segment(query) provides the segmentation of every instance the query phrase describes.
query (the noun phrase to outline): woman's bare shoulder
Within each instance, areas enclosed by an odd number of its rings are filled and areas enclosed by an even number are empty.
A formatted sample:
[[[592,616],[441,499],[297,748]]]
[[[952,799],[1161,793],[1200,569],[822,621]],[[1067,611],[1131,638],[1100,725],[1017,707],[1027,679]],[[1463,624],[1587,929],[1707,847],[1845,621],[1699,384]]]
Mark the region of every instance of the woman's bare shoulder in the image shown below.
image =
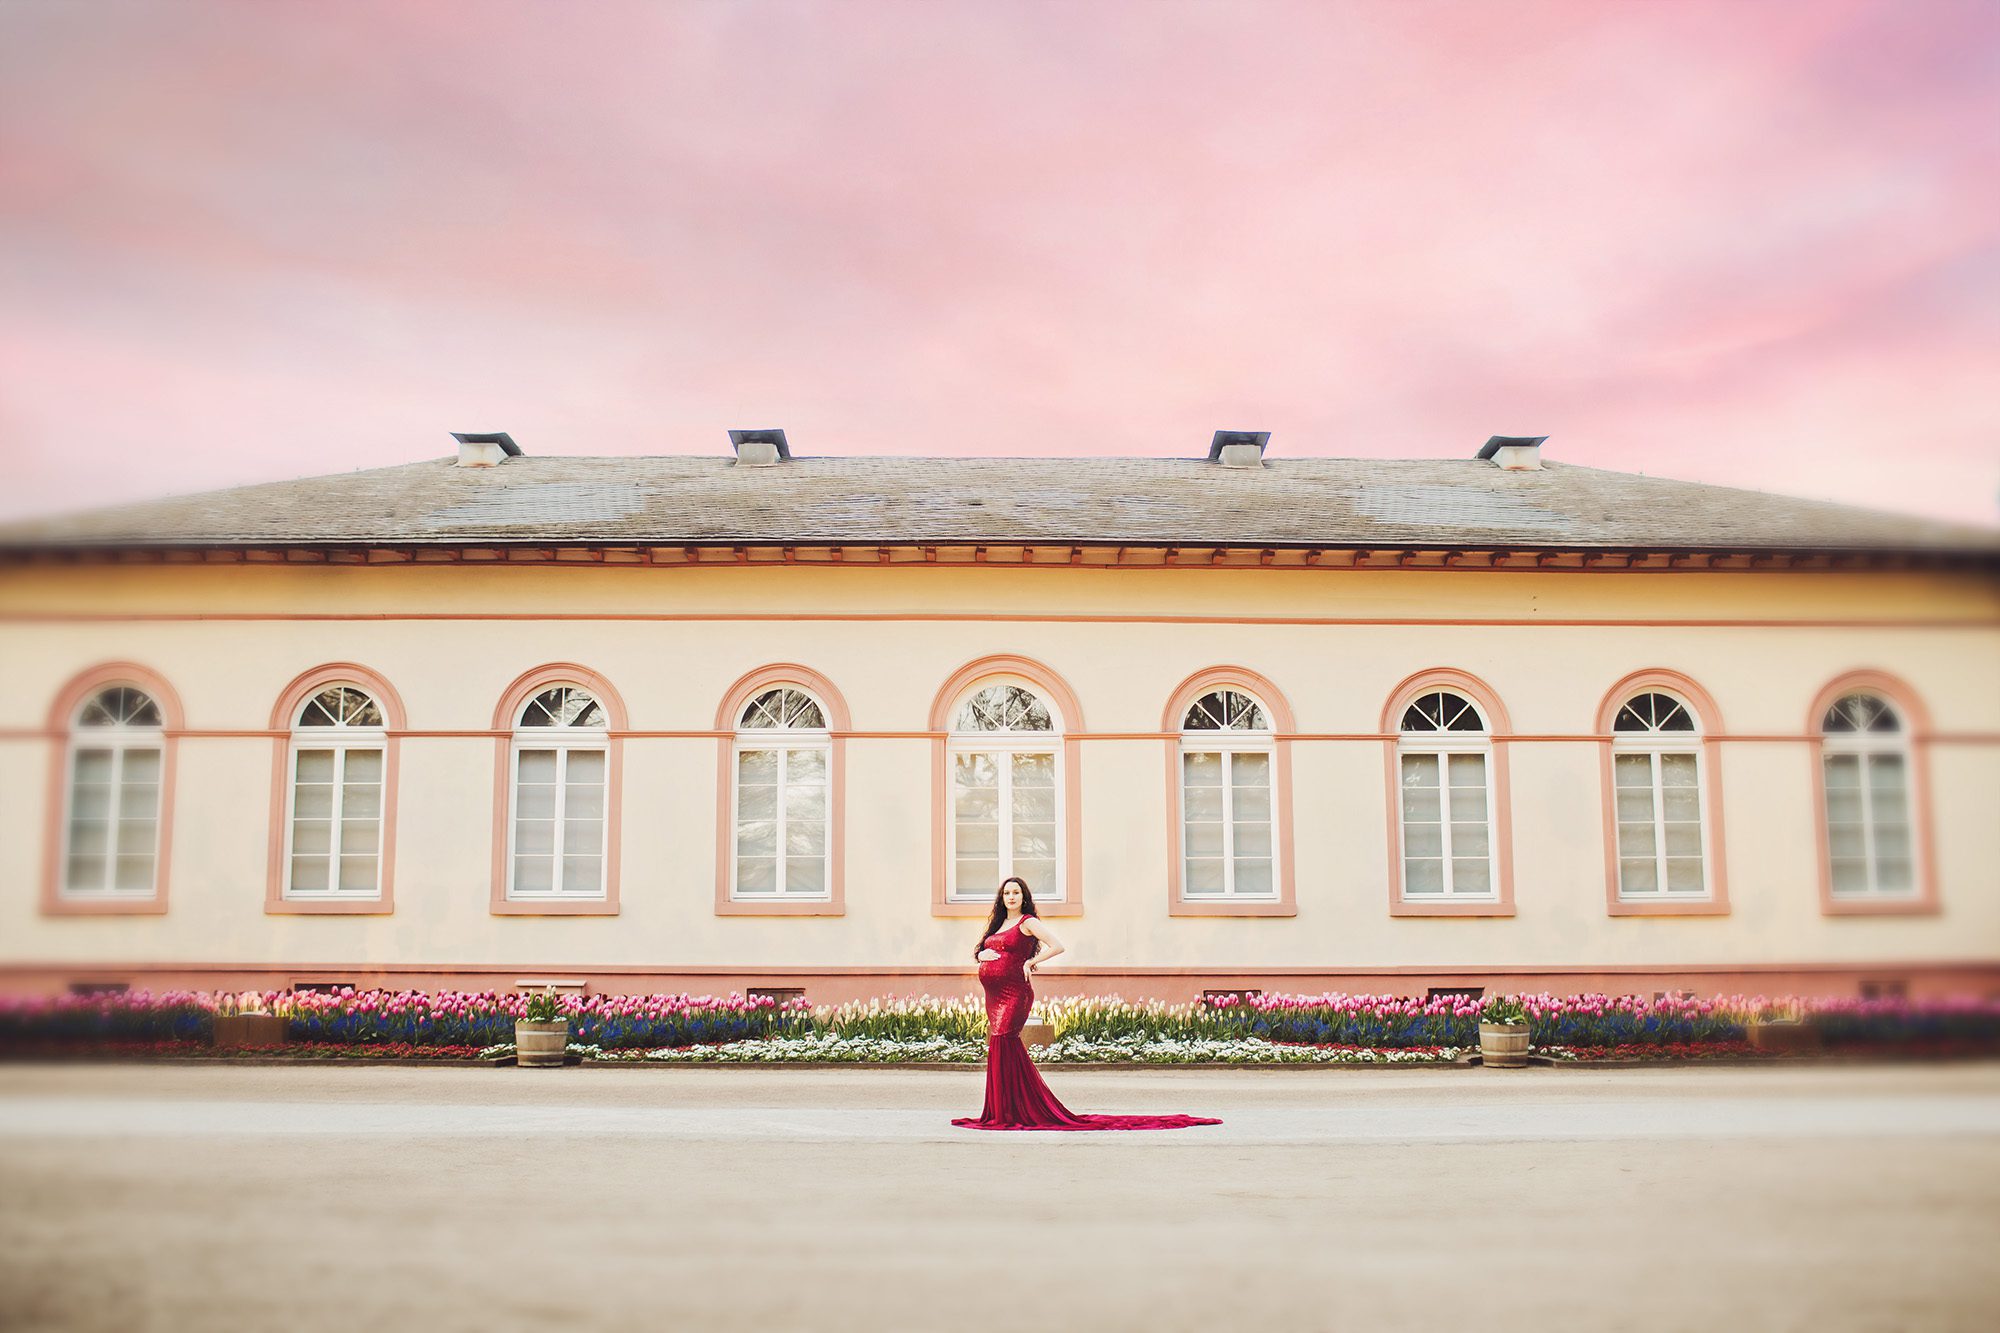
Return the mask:
[[[1032,935],[1036,933],[1036,928],[1039,924],[1037,917],[1024,915],[1019,924],[1023,933]]]

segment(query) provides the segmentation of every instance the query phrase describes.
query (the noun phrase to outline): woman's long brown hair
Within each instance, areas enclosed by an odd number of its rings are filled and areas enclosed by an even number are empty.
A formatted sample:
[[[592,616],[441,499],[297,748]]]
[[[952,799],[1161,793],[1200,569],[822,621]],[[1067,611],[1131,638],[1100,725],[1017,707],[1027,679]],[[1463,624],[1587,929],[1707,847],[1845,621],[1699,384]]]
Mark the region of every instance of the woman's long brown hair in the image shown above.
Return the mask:
[[[1010,884],[1019,885],[1022,895],[1021,913],[1024,917],[1034,915],[1036,910],[1031,891],[1026,881],[1017,876],[1011,876],[998,885],[992,911],[985,928],[974,948],[974,959],[985,946],[985,939],[999,931],[1007,916],[1007,909],[1004,899],[1005,888]]]

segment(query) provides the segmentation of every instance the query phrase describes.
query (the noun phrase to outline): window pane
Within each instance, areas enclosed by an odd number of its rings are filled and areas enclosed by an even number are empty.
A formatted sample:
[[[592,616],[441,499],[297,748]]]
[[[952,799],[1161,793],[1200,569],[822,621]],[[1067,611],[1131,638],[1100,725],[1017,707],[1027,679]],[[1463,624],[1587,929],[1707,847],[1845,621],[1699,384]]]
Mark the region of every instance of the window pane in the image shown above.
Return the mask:
[[[555,840],[555,820],[518,820],[516,827],[516,849],[518,853],[538,855],[553,853]]]
[[[310,784],[302,783],[296,788],[295,801],[295,812],[300,818],[323,819],[331,817],[333,806],[333,786],[326,784]]]
[[[1031,787],[1053,787],[1055,779],[1054,755],[1050,754],[1015,754],[1013,758],[1013,781],[1016,789]]]
[[[825,860],[819,856],[801,857],[794,856],[786,860],[786,892],[813,894],[822,893],[826,890]]]
[[[961,895],[977,896],[991,894],[996,890],[1001,877],[997,860],[977,857],[961,857],[956,860],[954,890]]]
[[[737,837],[737,847],[739,855],[745,857],[771,857],[776,855],[776,824],[770,821],[747,821],[739,823]]]
[[[116,850],[120,855],[151,854],[154,845],[156,825],[151,819],[125,819],[119,821]]]
[[[1234,833],[1235,851],[1239,857],[1269,857],[1272,853],[1272,837],[1270,824],[1263,822],[1249,823],[1238,821]]]
[[[70,827],[69,848],[73,853],[100,854],[109,850],[110,836],[109,822],[102,820],[73,821]]]
[[[115,870],[115,886],[118,890],[136,892],[148,890],[152,884],[153,861],[150,854],[127,855],[123,854],[116,857]]]
[[[1871,757],[1869,768],[1870,787],[1878,794],[1887,791],[1901,791],[1903,784],[1903,760],[1899,754],[1878,754]],[[133,756],[127,755],[128,773]]]
[[[79,854],[70,856],[67,868],[66,883],[69,888],[80,891],[100,890],[104,887],[109,865],[108,859],[103,854]]]
[[[1654,826],[1650,823],[1621,823],[1618,827],[1618,841],[1620,854],[1624,857],[1642,857],[1651,858],[1657,851]]]
[[[1698,761],[1696,755],[1671,753],[1659,755],[1662,787],[1679,787],[1692,788],[1696,786]]]
[[[553,858],[545,855],[516,855],[514,889],[522,893],[547,893],[553,888]]]
[[[1828,819],[1832,823],[1858,824],[1862,818],[1863,798],[1858,788],[1837,789],[1829,788],[1826,794]]]
[[[324,819],[300,819],[293,822],[293,850],[296,855],[323,856],[331,851],[331,821]]]
[[[1665,786],[1662,791],[1664,803],[1664,819],[1671,821],[1697,821],[1700,817],[1700,800],[1698,788],[1691,786]]]
[[[1671,857],[1700,856],[1702,850],[1700,826],[1696,824],[1682,823],[1667,823],[1664,828],[1666,853]]]
[[[127,749],[124,754],[122,780],[129,784],[156,784],[159,779],[161,764],[161,751],[150,749]]]
[[[1486,793],[1483,786],[1472,788],[1454,786],[1450,790],[1450,807],[1451,817],[1455,822],[1484,821],[1487,813]]]
[[[348,782],[363,783],[380,783],[383,773],[383,751],[375,749],[357,749],[346,752],[345,777]]]
[[[1220,753],[1204,752],[1184,752],[1183,757],[1183,771],[1184,783],[1188,786],[1220,786],[1222,779],[1222,757]]]
[[[1477,895],[1490,893],[1489,862],[1483,858],[1454,858],[1452,865],[1452,889],[1454,893]]]
[[[569,750],[566,777],[571,784],[603,784],[608,756],[603,750]]]
[[[1270,781],[1271,756],[1262,752],[1235,753],[1231,758],[1232,780],[1239,786],[1268,786]]]
[[[956,849],[959,855],[984,858],[997,858],[999,847],[999,829],[997,823],[961,821],[956,828]]]
[[[1642,859],[1626,858],[1620,861],[1620,892],[1627,895],[1657,892],[1659,888],[1657,862],[1649,855]]]
[[[1866,862],[1858,856],[1844,857],[1836,855],[1831,862],[1831,889],[1837,895],[1866,893],[1869,889]]]
[[[335,752],[331,750],[299,750],[295,767],[299,782],[329,784],[335,779]]]
[[[1824,764],[1825,782],[1828,791],[1856,789],[1860,784],[1860,756],[1850,754],[1826,756]]]
[[[104,749],[78,750],[74,760],[73,769],[75,781],[80,784],[107,784],[111,781],[112,763],[112,752]]]
[[[766,821],[777,818],[778,794],[776,786],[746,785],[740,788],[738,796],[738,818],[744,821]]]
[[[1489,830],[1484,822],[1474,823],[1454,823],[1452,827],[1452,843],[1454,856],[1483,857],[1489,853]]]
[[[381,809],[381,789],[379,785],[347,783],[344,788],[342,799],[343,817],[354,817],[373,818],[379,816]]]
[[[998,791],[994,788],[977,788],[959,787],[955,795],[955,814],[959,820],[987,822],[996,820],[998,816]]]
[[[342,820],[341,851],[344,856],[367,855],[375,854],[379,837],[379,821],[371,818],[359,819],[346,819]]]
[[[1449,784],[1456,788],[1474,788],[1483,789],[1485,782],[1485,757],[1480,754],[1451,754],[1448,759]]]
[[[776,891],[776,861],[773,857],[739,856],[737,871],[737,890],[744,893]]]
[[[1223,813],[1223,793],[1219,787],[1191,787],[1184,790],[1185,817],[1190,821],[1220,821]]]
[[[1219,821],[1190,822],[1185,826],[1184,849],[1185,855],[1197,857],[1220,857],[1224,849],[1223,826]]]
[[[1013,855],[1017,865],[1023,858],[1038,859],[1052,858],[1055,850],[1055,826],[1051,823],[1026,824],[1017,822],[1013,827]]]
[[[1910,860],[1902,858],[1883,858],[1878,863],[1877,870],[1878,888],[1885,893],[1905,893],[1911,890],[1913,883],[1912,864]]]
[[[1907,859],[1910,854],[1908,830],[1904,825],[1878,823],[1875,833],[1875,854],[1879,860]]]
[[[1236,863],[1235,874],[1235,892],[1250,896],[1269,896],[1272,891],[1272,867],[1269,859],[1247,859],[1239,858]]]
[[[962,753],[955,756],[954,774],[956,785],[962,788],[978,788],[997,787],[999,779],[997,757],[989,753]]]
[[[354,892],[370,892],[376,888],[377,860],[373,855],[367,856],[344,856],[340,858],[340,890]]]
[[[572,784],[566,788],[564,795],[565,816],[571,818],[601,818],[605,809],[605,789],[601,786]]]
[[[1053,821],[1055,817],[1055,791],[1051,788],[1017,787],[1013,793],[1014,799],[1013,815],[1016,820],[1037,821]]]
[[[1420,858],[1442,856],[1442,831],[1437,823],[1412,822],[1406,823],[1404,832],[1405,852],[1407,856]]]
[[[1223,892],[1224,878],[1223,864],[1220,858],[1191,858],[1186,860],[1185,891],[1189,894],[1213,894]]]
[[[105,785],[77,783],[73,788],[71,804],[72,819],[94,821],[106,819],[110,813],[110,788]]]
[[[825,824],[816,822],[788,822],[785,829],[786,851],[789,856],[795,857],[808,856],[815,857],[823,855],[827,848]]]
[[[518,755],[517,764],[518,781],[523,784],[553,784],[557,777],[557,753],[552,750],[521,750]]]
[[[1671,892],[1698,894],[1704,890],[1704,883],[1702,863],[1699,857],[1669,857],[1667,861],[1668,887]]]
[[[738,757],[738,775],[740,783],[772,785],[777,781],[779,761],[777,751],[752,750],[741,752]]]
[[[1012,865],[1012,873],[1027,881],[1031,891],[1050,897],[1056,888],[1055,863],[1053,859],[1025,859],[1017,858]]]
[[[1436,859],[1405,858],[1405,893],[1412,896],[1435,895],[1444,892],[1442,862]]]
[[[594,819],[570,819],[564,821],[564,856],[600,854],[602,850],[603,831],[602,824]]]
[[[1619,754],[1614,757],[1615,785],[1622,788],[1650,788],[1652,784],[1652,773],[1651,756],[1642,754]]]
[[[329,887],[329,862],[325,857],[295,856],[291,862],[291,873],[290,886],[293,891],[308,892],[326,891]]]
[[[566,854],[564,858],[563,881],[563,892],[567,894],[596,895],[602,892],[601,871],[601,858],[595,855],[579,856]]]
[[[788,751],[787,767],[792,781],[812,783],[824,782],[826,777],[826,752],[814,749]]]
[[[1828,829],[1830,853],[1836,858],[1862,858],[1865,853],[1865,840],[1860,824],[1830,824]]]
[[[1233,793],[1234,813],[1239,820],[1244,819],[1267,821],[1271,815],[1271,801],[1268,787],[1255,786],[1251,787],[1238,787]]]

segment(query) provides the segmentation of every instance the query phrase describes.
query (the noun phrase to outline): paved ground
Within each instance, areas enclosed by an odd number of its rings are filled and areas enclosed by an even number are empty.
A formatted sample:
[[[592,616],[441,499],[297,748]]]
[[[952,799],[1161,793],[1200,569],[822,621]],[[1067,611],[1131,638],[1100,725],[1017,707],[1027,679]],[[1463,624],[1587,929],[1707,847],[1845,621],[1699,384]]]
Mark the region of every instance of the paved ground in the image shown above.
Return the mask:
[[[1074,1109],[1216,1113],[1224,1126],[1150,1135],[1000,1135],[950,1129],[947,1118],[977,1109],[977,1072],[692,1068],[484,1069],[0,1066],[0,1327],[92,1330],[939,1329],[1287,1330],[1328,1328],[1989,1329],[2000,1325],[2000,1064],[1837,1069],[1056,1071],[1056,1087]]]

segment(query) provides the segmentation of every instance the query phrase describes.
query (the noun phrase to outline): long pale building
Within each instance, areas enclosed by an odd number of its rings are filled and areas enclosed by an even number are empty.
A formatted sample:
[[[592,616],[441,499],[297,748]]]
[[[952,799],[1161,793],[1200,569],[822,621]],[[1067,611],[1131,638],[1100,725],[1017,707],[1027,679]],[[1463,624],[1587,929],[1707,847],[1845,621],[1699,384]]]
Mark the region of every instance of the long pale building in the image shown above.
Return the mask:
[[[1264,435],[1220,432],[1204,459],[794,458],[781,431],[733,431],[733,457],[530,457],[504,435],[461,436],[458,456],[0,526],[0,984],[8,988],[397,986],[499,989],[550,981],[608,991],[802,990],[810,999],[970,990],[974,938],[1002,876],[1021,875],[1069,951],[1043,990],[1187,998],[1208,990],[1932,993],[2000,988],[2000,532],[1545,461],[1539,439],[1498,438],[1463,460],[1266,459]]]

